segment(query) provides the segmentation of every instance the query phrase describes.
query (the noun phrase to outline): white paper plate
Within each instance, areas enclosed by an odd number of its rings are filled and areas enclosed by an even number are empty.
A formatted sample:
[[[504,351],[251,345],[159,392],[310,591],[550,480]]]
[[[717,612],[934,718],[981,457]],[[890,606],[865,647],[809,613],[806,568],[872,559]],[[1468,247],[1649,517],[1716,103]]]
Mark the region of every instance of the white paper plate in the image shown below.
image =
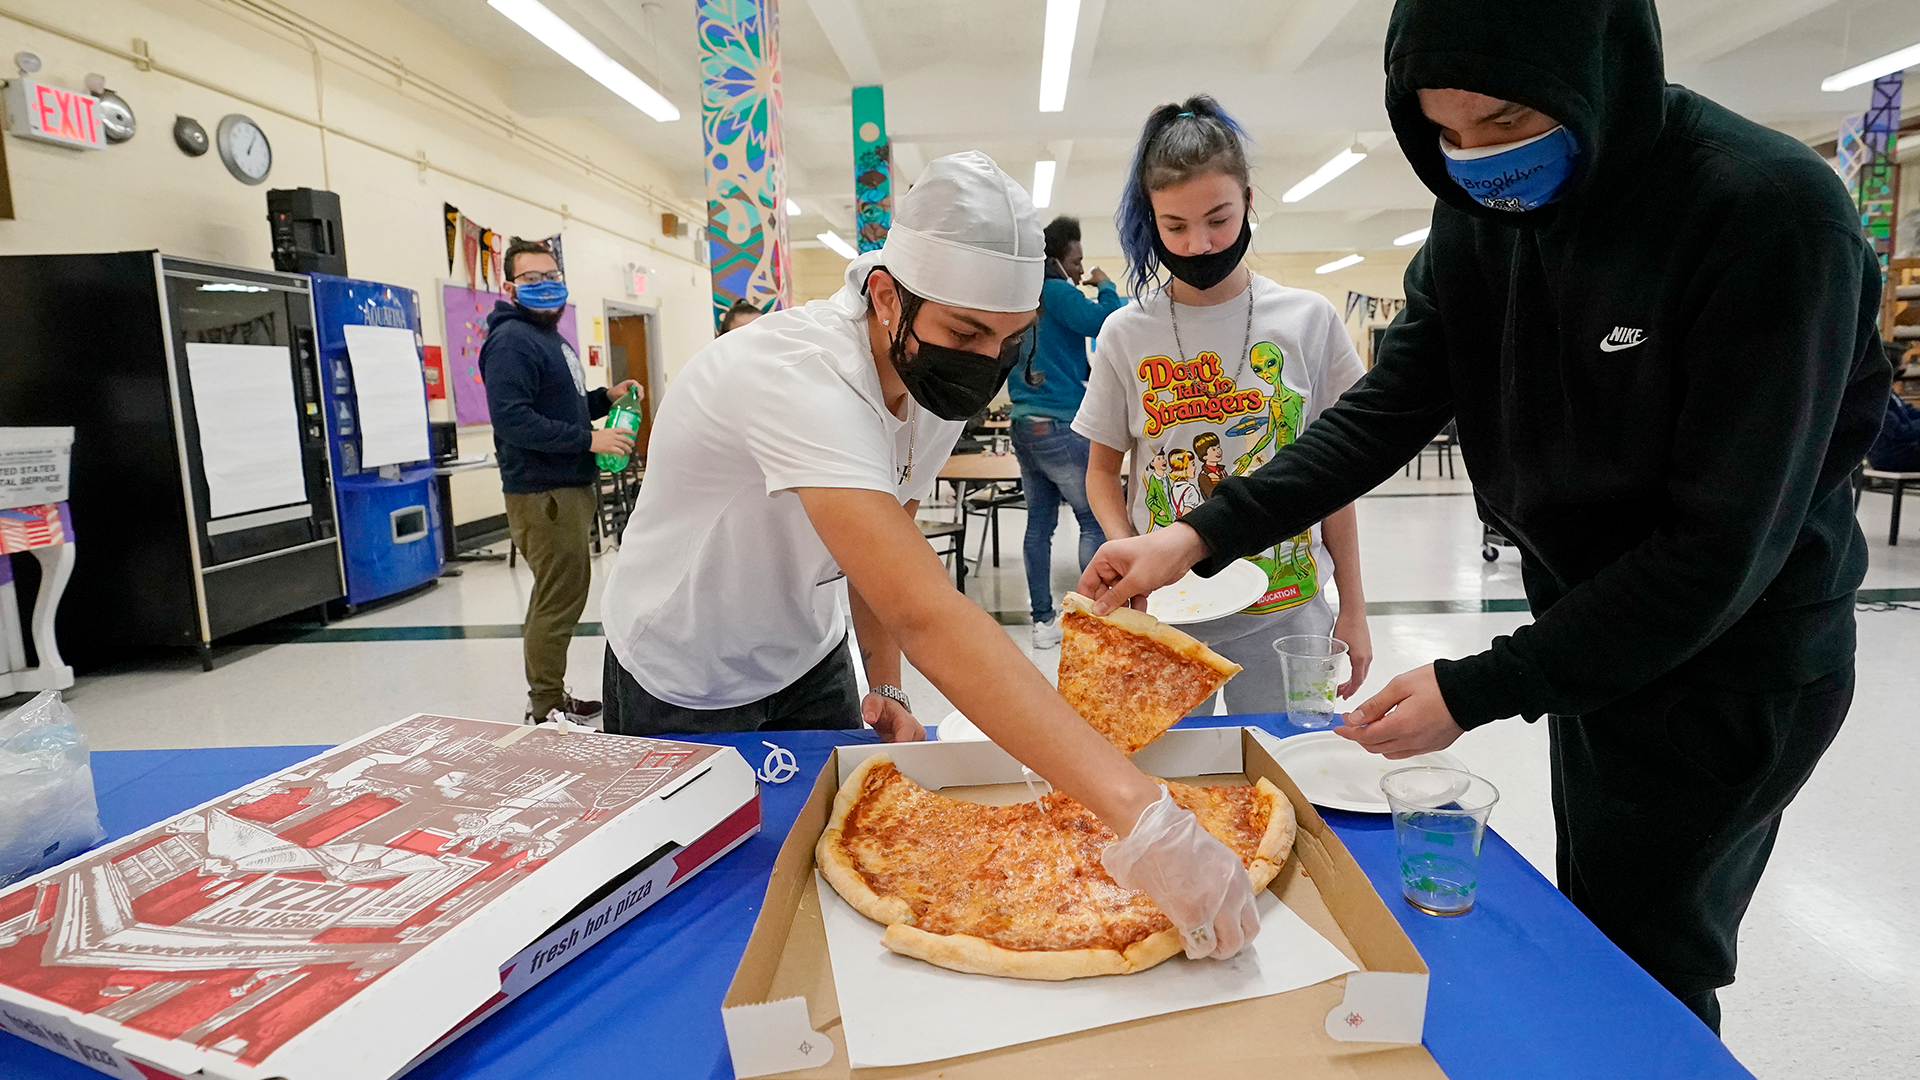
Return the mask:
[[[943,742],[954,741],[990,741],[988,737],[958,710],[954,710],[941,720],[937,727],[938,740]]]
[[[1149,597],[1148,613],[1166,624],[1179,625],[1209,621],[1240,612],[1264,595],[1268,587],[1268,576],[1259,566],[1240,558],[1211,578],[1203,578],[1191,572],[1175,583],[1155,591]]]
[[[1271,751],[1277,763],[1281,765],[1312,804],[1326,808],[1369,813],[1389,813],[1389,807],[1379,788],[1380,778],[1392,770],[1416,766],[1431,766],[1465,770],[1465,766],[1451,755],[1441,751],[1393,761],[1372,752],[1329,729],[1285,738]]]

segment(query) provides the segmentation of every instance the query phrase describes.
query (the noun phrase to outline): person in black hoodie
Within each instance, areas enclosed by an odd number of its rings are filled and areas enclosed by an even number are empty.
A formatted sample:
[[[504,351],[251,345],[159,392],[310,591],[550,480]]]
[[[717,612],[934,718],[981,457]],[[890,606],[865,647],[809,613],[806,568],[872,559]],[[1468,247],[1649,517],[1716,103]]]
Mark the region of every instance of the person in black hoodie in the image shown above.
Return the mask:
[[[1559,888],[1625,951],[1717,1031],[1717,988],[1733,981],[1737,930],[1789,803],[1839,728],[1853,695],[1854,595],[1868,562],[1847,479],[1872,442],[1891,375],[1875,333],[1881,274],[1851,201],[1830,168],[1808,148],[1666,80],[1652,0],[1398,0],[1387,38],[1387,111],[1406,157],[1438,198],[1429,239],[1406,271],[1407,308],[1386,332],[1376,367],[1295,442],[1252,476],[1227,480],[1175,527],[1103,547],[1080,584],[1104,608],[1139,599],[1193,567],[1204,575],[1295,532],[1381,483],[1455,418],[1481,518],[1516,543],[1534,621],[1476,655],[1405,672],[1349,715],[1342,734],[1391,759],[1434,750],[1499,717],[1549,718]]]
[[[597,453],[629,454],[633,444],[628,432],[591,427],[635,382],[628,380],[608,389],[586,389],[580,360],[556,328],[566,304],[566,286],[556,259],[548,245],[514,238],[503,256],[504,300],[488,315],[488,332],[477,358],[488,401],[511,539],[525,559],[534,580],[523,628],[523,660],[529,692],[524,719],[539,723],[557,708],[571,721],[586,721],[603,711],[600,702],[574,698],[565,686],[568,645],[588,594],[591,576],[589,545],[596,506]]]

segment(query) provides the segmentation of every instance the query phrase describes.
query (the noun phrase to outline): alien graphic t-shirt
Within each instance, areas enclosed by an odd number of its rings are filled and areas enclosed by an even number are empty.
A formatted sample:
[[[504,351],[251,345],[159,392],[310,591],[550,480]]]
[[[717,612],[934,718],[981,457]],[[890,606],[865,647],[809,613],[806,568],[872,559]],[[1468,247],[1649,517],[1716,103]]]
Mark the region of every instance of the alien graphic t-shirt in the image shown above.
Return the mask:
[[[1072,428],[1087,438],[1131,454],[1129,517],[1139,534],[1165,527],[1209,498],[1220,481],[1252,471],[1267,462],[1362,376],[1363,366],[1333,303],[1318,293],[1285,287],[1254,273],[1250,290],[1215,306],[1171,306],[1165,289],[1111,315],[1101,329],[1084,399]],[[1269,616],[1316,601],[1333,568],[1316,526],[1251,559],[1268,574],[1268,590],[1244,614]]]

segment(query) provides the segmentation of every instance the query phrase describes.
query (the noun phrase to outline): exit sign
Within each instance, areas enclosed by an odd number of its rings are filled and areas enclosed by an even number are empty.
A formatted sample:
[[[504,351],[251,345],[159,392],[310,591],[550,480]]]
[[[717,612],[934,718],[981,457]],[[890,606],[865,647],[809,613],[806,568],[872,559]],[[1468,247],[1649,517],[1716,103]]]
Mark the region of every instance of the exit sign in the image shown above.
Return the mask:
[[[107,146],[101,118],[96,108],[96,100],[90,95],[39,82],[23,76],[10,81],[6,91],[7,127],[13,134],[66,146],[87,149],[103,149]]]

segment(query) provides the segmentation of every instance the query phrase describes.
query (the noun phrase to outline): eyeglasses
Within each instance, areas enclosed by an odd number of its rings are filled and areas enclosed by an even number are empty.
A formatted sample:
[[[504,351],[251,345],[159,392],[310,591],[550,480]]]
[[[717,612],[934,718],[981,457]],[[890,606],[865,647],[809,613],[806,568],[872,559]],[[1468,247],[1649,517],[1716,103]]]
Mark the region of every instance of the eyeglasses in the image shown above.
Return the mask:
[[[531,284],[543,281],[548,282],[559,282],[564,280],[564,275],[560,270],[544,272],[536,272],[528,271],[514,276],[511,280],[517,284]]]

